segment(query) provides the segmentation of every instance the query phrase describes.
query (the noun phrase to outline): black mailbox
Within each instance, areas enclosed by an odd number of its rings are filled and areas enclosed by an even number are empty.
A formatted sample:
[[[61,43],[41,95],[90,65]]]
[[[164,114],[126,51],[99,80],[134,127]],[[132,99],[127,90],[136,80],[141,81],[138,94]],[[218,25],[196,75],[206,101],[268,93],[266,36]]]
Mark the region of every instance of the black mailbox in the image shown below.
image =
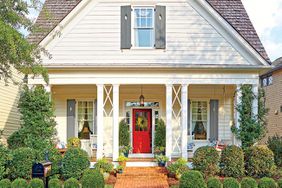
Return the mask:
[[[52,163],[48,161],[40,163],[35,163],[32,167],[32,177],[35,178],[40,178],[47,177],[51,175],[52,165]]]

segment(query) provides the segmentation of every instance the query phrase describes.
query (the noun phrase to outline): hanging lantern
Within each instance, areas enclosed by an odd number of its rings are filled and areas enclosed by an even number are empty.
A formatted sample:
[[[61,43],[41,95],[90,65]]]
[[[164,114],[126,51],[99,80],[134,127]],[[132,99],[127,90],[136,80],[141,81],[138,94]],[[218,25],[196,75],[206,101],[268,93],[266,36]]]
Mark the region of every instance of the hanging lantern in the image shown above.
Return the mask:
[[[140,106],[143,107],[144,107],[144,103],[145,97],[143,96],[142,87],[141,85],[141,94],[139,98]]]

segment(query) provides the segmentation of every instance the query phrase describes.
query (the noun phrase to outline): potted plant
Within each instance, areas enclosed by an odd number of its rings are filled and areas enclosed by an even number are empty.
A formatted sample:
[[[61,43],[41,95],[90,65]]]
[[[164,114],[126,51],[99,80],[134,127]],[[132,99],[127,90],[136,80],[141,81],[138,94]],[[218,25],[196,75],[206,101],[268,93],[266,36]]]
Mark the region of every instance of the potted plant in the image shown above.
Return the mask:
[[[187,161],[186,159],[180,158],[178,160],[174,162],[167,166],[167,169],[169,173],[169,177],[175,177],[176,179],[180,179],[181,175],[188,170]]]
[[[111,171],[112,173],[113,169],[113,164],[107,161],[107,159],[103,158],[104,159],[99,159],[95,165],[94,168],[99,171],[100,171],[101,175],[102,173],[105,181],[109,178],[110,174]]]
[[[129,153],[132,149],[132,147],[128,145],[129,146],[120,146],[120,152],[126,157],[128,157]]]
[[[165,147],[161,146],[157,147],[155,147],[154,152],[155,155],[165,155]]]
[[[120,165],[118,165],[116,169],[117,173],[122,174],[123,172],[124,167]]]
[[[118,158],[119,165],[125,167],[126,165],[126,161],[129,159],[123,155],[120,155]]]
[[[168,158],[164,155],[156,155],[156,161],[158,162],[158,166],[161,167],[165,167],[166,163],[168,160]]]

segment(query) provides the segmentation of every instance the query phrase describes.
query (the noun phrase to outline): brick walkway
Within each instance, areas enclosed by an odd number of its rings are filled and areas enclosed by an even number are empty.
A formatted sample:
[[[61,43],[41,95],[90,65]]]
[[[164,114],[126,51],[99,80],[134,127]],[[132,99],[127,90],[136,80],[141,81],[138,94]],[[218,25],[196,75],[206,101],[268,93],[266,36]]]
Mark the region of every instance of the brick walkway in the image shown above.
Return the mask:
[[[115,185],[115,188],[169,188],[169,187],[167,179],[167,172],[165,168],[155,167],[126,167],[123,173],[124,174],[118,174],[117,179],[117,181]]]

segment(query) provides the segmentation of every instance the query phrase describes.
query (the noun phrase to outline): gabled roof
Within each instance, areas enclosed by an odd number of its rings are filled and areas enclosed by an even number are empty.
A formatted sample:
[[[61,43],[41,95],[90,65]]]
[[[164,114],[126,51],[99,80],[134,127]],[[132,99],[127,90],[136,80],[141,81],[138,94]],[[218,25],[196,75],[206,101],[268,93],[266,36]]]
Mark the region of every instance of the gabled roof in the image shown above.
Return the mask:
[[[268,62],[271,62],[261,42],[251,21],[241,1],[242,0],[205,0],[208,4],[232,26],[264,59]],[[34,32],[28,37],[31,42],[36,43],[40,43],[48,34],[51,31],[83,0],[46,0],[43,6],[43,8],[38,17],[35,24],[37,26],[41,29],[38,32]]]

